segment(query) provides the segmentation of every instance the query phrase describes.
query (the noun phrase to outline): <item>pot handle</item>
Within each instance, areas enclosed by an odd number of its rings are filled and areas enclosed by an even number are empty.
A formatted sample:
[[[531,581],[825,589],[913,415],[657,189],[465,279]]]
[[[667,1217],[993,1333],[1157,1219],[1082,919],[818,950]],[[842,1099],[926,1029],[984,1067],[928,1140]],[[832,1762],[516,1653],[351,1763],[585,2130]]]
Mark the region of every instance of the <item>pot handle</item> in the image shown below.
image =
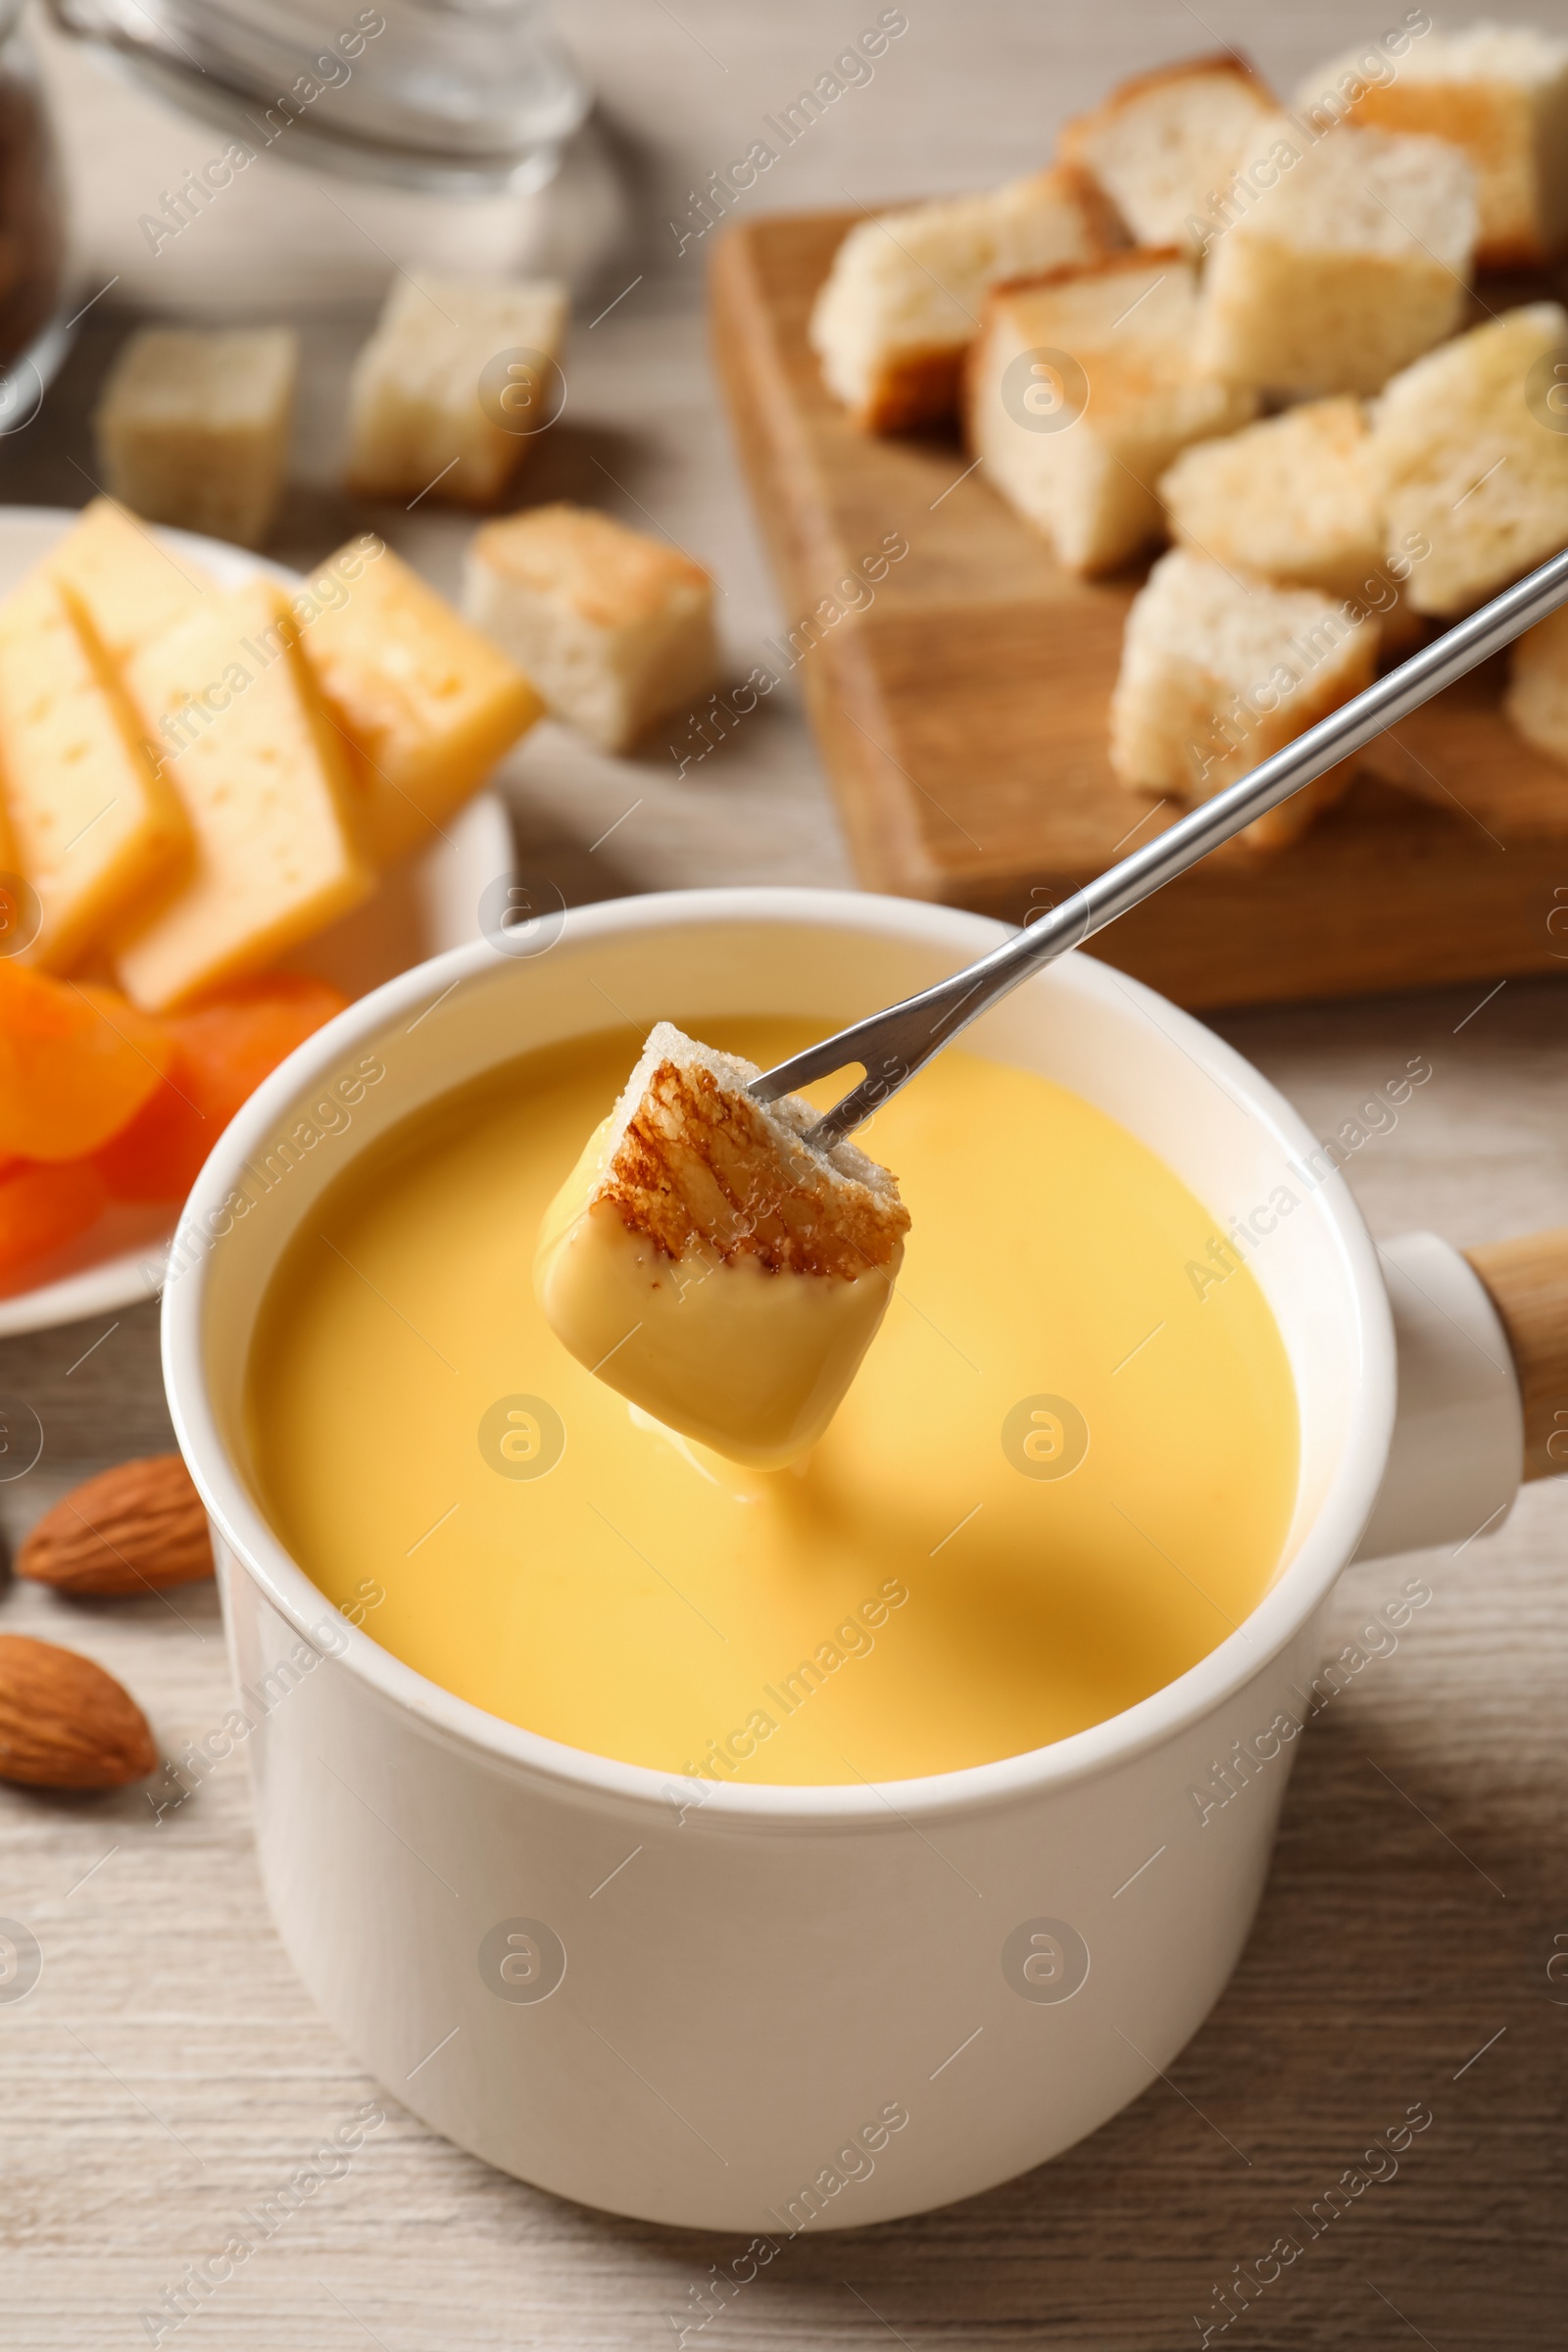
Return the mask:
[[[1483,1246],[1462,1253],[1490,1295],[1505,1335],[1523,1402],[1524,1479],[1531,1480],[1568,1472],[1568,1227],[1560,1227],[1505,1242]]]
[[[1378,1248],[1396,1331],[1398,1403],[1385,1475],[1356,1555],[1364,1559],[1442,1544],[1465,1546],[1501,1524],[1522,1481],[1568,1471],[1568,1232],[1567,1227],[1462,1253],[1430,1233],[1413,1234]]]

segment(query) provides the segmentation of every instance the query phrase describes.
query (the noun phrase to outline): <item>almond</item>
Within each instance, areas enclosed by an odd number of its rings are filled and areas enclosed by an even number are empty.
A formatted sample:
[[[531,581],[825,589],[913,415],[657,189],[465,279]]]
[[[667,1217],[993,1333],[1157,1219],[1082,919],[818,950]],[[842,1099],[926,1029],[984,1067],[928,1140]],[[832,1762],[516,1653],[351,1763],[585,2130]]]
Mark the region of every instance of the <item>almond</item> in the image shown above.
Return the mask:
[[[145,1777],[157,1763],[157,1751],[146,1718],[122,1686],[96,1663],[74,1651],[20,1635],[0,1635],[0,1778],[46,1788],[113,1789]]]
[[[46,1512],[24,1541],[15,1563],[17,1574],[70,1594],[90,1597],[125,1597],[208,1578],[215,1572],[206,1514],[179,1454],[168,1454],[121,1463],[84,1482]]]

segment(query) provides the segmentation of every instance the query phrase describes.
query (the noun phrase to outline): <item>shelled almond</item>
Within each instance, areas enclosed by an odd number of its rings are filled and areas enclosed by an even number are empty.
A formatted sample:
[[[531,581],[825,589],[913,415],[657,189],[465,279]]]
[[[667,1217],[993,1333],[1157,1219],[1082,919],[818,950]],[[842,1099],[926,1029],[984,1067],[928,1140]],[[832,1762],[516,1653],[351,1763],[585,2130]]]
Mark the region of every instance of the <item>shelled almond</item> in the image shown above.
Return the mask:
[[[213,1557],[205,1510],[178,1453],[121,1462],[80,1485],[44,1514],[22,1544],[16,1562],[17,1574],[74,1597],[129,1597],[209,1578],[213,1573]]]
[[[157,1763],[157,1751],[147,1720],[122,1687],[107,1672],[79,1653],[22,1635],[0,1635],[0,1778],[32,1787],[81,1790],[117,1788],[146,1777]]]

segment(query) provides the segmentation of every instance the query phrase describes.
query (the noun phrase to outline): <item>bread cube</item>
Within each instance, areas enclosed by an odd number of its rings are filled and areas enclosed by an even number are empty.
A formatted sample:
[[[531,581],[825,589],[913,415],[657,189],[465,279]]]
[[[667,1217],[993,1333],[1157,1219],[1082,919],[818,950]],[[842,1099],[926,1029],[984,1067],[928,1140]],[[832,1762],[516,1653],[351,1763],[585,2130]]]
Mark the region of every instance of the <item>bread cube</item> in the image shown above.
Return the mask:
[[[1222,221],[1208,247],[1203,310],[1198,344],[1199,364],[1237,383],[1278,392],[1370,392],[1458,325],[1471,271],[1477,222],[1474,173],[1466,156],[1444,141],[1356,128],[1336,128],[1315,139],[1292,119],[1280,117],[1264,130],[1218,212]]]
[[[348,596],[315,613],[301,635],[304,653],[340,742],[348,747],[358,830],[371,856],[380,862],[435,845],[446,819],[478,790],[507,750],[542,715],[544,705],[527,677],[392,552],[372,538],[343,548],[322,569],[348,582]]]
[[[1429,548],[1411,567],[1407,596],[1415,611],[1436,615],[1461,614],[1568,543],[1568,420],[1546,404],[1558,387],[1551,355],[1568,347],[1568,313],[1553,303],[1528,305],[1473,329],[1419,361],[1391,382],[1374,411],[1370,454],[1380,484],[1390,547]]]
[[[548,709],[612,753],[626,750],[656,720],[709,692],[717,674],[717,650],[712,619],[712,584],[708,574],[676,550],[603,514],[563,504],[539,508],[486,525],[474,535],[466,564],[465,611],[469,618],[495,640],[538,689]]]
[[[298,364],[298,338],[288,329],[221,331],[144,329],[128,338],[110,372],[93,418],[101,469],[111,494],[143,517],[252,546],[262,545],[271,521],[286,468],[288,434]]]
[[[802,1457],[822,1435],[882,1322],[900,1267],[910,1220],[892,1173],[846,1141],[820,1150],[802,1141],[821,1115],[800,1096],[760,1104],[750,1092],[758,1065],[712,1050],[659,1022],[618,1101],[543,1215],[535,1263],[535,1296],[554,1334],[580,1362],[660,1423],[741,1462],[774,1470]]]
[[[1568,610],[1559,610],[1525,633],[1512,648],[1510,682],[1502,704],[1506,717],[1526,740],[1568,767]]]
[[[827,386],[863,429],[888,434],[941,422],[956,413],[963,355],[976,334],[984,291],[995,282],[1096,259],[1122,239],[1108,206],[1082,172],[1056,168],[987,193],[922,204],[860,222],[844,238],[813,308],[808,333]]]
[[[401,276],[392,287],[374,334],[360,354],[351,378],[349,488],[362,495],[412,500],[425,495],[481,509],[494,504],[560,406],[554,388],[568,310],[566,290],[553,281],[498,283],[431,279],[422,287]]]
[[[142,907],[166,894],[190,859],[191,830],[172,786],[147,755],[140,725],[108,660],[67,595],[47,573],[38,573],[0,607],[0,781],[12,859],[37,896],[41,920],[27,958],[48,970],[67,972],[109,944]]]
[[[120,663],[135,649],[185,616],[217,586],[208,573],[184,555],[168,548],[156,533],[108,498],[98,498],[86,508],[77,523],[47,557],[45,569],[68,593],[113,662]]]
[[[1255,414],[1255,395],[1196,372],[1189,356],[1198,309],[1195,267],[1175,249],[1118,254],[1100,264],[1000,288],[989,298],[966,384],[965,415],[969,441],[993,486],[1051,540],[1061,564],[1086,574],[1111,570],[1164,532],[1163,513],[1154,486],[1181,449],[1207,436],[1232,431]]]
[[[1223,438],[1200,443],[1183,454],[1158,484],[1174,537],[1225,565],[1281,583],[1315,587],[1334,597],[1357,597],[1380,578],[1385,547],[1381,506],[1368,454],[1368,423],[1360,402],[1342,396],[1301,405]]]
[[[1121,666],[1111,705],[1110,762],[1122,782],[1196,806],[1231,784],[1371,682],[1378,641],[1375,622],[1352,619],[1345,608],[1311,588],[1283,588],[1239,578],[1202,555],[1179,547],[1159,560],[1128,614]],[[1348,785],[1354,762],[1347,760],[1247,828],[1238,841],[1249,852],[1268,852],[1292,841]]]
[[[1371,80],[1362,71],[1368,51],[1352,51],[1330,62],[1301,84],[1299,106],[1323,114],[1334,110],[1350,122],[1438,136],[1465,150],[1476,172],[1479,207],[1478,265],[1490,268],[1530,268],[1547,262],[1568,247],[1568,40],[1533,26],[1503,26],[1483,22],[1452,33],[1434,27],[1413,42],[1387,79]]]
[[[1222,187],[1250,152],[1261,122],[1278,113],[1278,101],[1250,64],[1230,52],[1184,60],[1123,81],[1096,110],[1070,121],[1061,131],[1060,157],[1087,170],[1110,199],[1140,246],[1179,245],[1200,252],[1206,241],[1205,204],[1210,193]]]
[[[282,589],[265,578],[208,602],[130,657],[124,682],[147,738],[162,749],[167,772],[195,837],[191,878],[122,948],[114,966],[121,986],[136,1004],[153,1013],[172,1009],[217,987],[260,970],[357,904],[373,880],[354,842],[345,757],[299,651],[297,624]]]

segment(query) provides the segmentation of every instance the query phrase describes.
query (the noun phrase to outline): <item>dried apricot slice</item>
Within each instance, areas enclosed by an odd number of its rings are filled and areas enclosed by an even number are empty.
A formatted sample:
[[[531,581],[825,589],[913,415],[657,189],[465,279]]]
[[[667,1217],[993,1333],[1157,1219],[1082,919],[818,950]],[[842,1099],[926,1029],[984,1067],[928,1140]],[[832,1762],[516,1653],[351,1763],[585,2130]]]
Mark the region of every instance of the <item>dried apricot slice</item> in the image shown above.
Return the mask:
[[[90,984],[53,980],[11,959],[0,959],[0,1152],[35,1160],[73,1160],[91,1153],[127,1124],[159,1087],[174,1052],[166,1027],[136,1009],[115,991]]]
[[[30,1263],[92,1226],[109,1200],[108,1188],[100,1171],[90,1159],[49,1164],[23,1164],[0,1176],[0,1282],[8,1281]]]
[[[233,988],[202,1007],[167,1018],[164,1024],[174,1043],[174,1057],[166,1079],[134,1120],[97,1155],[114,1197],[124,1201],[182,1200],[224,1127],[263,1079],[301,1042],[346,1005],[348,999],[326,982],[301,975],[277,975]]]
[[[167,1023],[186,1062],[197,1070],[207,1102],[226,1123],[254,1090],[291,1051],[347,1005],[348,999],[328,982],[307,975],[278,974],[231,988],[203,1005],[174,1017]]]

